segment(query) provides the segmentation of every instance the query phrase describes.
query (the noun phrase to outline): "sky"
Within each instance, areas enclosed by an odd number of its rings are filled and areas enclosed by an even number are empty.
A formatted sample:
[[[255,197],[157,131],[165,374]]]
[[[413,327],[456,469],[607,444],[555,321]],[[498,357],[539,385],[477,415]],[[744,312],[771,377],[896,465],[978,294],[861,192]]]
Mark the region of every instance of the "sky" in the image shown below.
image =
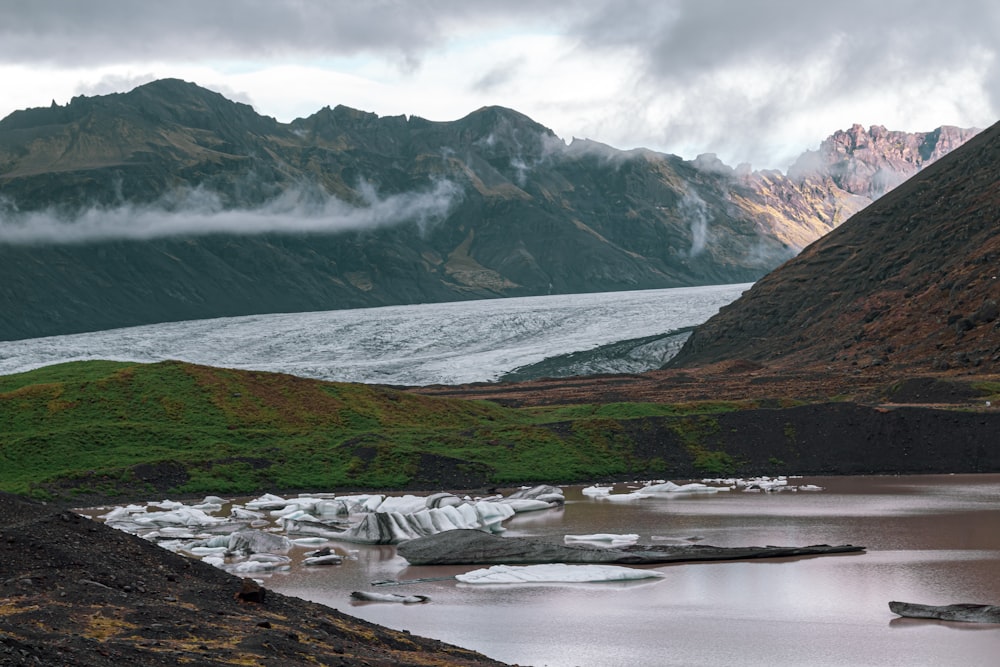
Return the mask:
[[[384,116],[406,114],[438,121],[456,120],[485,105],[501,105],[522,112],[567,140],[585,138],[623,149],[642,147],[690,158],[715,152],[726,164],[785,170],[803,150],[815,149],[827,135],[856,123],[909,131],[928,131],[942,125],[985,128],[1000,119],[1000,4],[993,0],[842,0],[835,2],[808,0],[409,0],[87,0],[0,0],[0,118],[17,109],[68,103],[73,96],[124,92],[153,79],[176,77],[202,85],[285,122],[340,104]]]

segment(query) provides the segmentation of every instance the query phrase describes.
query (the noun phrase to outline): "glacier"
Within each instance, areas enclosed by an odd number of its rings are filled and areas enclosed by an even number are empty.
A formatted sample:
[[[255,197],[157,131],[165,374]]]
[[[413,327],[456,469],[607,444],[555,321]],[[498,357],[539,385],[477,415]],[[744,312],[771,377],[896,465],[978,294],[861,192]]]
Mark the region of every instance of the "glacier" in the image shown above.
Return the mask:
[[[605,345],[678,331],[702,323],[749,288],[751,284],[740,284],[619,292],[511,298],[303,313],[258,315],[159,324],[79,334],[0,342],[0,376],[64,362],[92,359],[150,362],[172,359],[211,366],[286,373],[323,380],[414,386],[494,381],[509,372],[559,356],[588,351]],[[619,372],[638,372],[663,365],[663,346],[643,345],[647,357],[631,360]],[[595,364],[601,372],[615,372],[614,364]]]

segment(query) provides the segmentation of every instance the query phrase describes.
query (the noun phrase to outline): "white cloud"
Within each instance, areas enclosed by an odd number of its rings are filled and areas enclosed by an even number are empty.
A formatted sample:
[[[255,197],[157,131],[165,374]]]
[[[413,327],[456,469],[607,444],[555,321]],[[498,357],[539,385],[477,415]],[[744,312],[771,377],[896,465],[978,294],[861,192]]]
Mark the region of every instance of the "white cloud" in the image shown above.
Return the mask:
[[[750,162],[757,168],[786,168],[793,158],[834,131],[858,123],[913,131],[930,130],[942,124],[988,127],[1000,117],[1000,5],[990,0],[844,0],[839,3],[812,3],[787,0],[617,0],[483,3],[443,0],[422,3],[295,0],[219,0],[209,3],[180,0],[168,5],[105,0],[77,4],[42,0],[26,3],[0,1],[0,78],[6,83],[0,113],[131,85],[149,76],[184,78],[254,105],[258,112],[286,121],[338,103],[383,115],[416,115],[435,120],[455,120],[488,103],[514,108],[554,130],[561,138],[589,138],[621,148],[646,147],[687,157],[714,151],[727,163]]]
[[[0,206],[0,243],[16,244],[57,243],[69,244],[111,239],[138,240],[184,235],[286,233],[323,233],[377,228],[411,222],[417,224],[421,231],[444,218],[461,199],[461,188],[450,181],[440,180],[427,189],[384,196],[380,196],[371,185],[362,182],[358,189],[362,200],[361,205],[352,205],[310,188],[296,188],[284,191],[280,196],[264,205],[253,209],[225,209],[216,194],[200,189],[175,192],[154,205],[95,206],[72,214],[62,214],[52,211],[19,213]]]

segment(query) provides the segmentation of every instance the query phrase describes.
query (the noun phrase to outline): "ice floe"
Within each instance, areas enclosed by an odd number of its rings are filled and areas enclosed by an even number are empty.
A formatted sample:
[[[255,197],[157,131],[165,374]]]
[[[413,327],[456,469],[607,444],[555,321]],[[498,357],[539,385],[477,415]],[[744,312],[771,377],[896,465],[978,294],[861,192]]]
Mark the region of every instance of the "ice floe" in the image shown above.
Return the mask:
[[[604,546],[616,547],[634,544],[639,540],[639,534],[616,534],[600,533],[598,534],[572,535],[565,535],[564,540],[567,544],[576,543],[596,544]]]
[[[768,493],[786,491],[793,492],[800,491],[822,491],[823,487],[810,484],[800,485],[790,484],[787,476],[770,477],[762,476],[747,479],[741,478],[711,478],[684,484],[678,484],[666,480],[649,481],[639,485],[630,485],[631,492],[614,494],[611,487],[601,486],[592,486],[582,489],[583,495],[599,500],[618,502],[626,502],[643,500],[649,498],[671,498],[694,497],[736,490],[749,493]]]
[[[654,571],[611,565],[569,564],[550,564],[517,566],[497,565],[460,574],[455,577],[459,582],[470,584],[562,583],[607,582],[616,582],[655,578],[662,578],[664,574]]]
[[[352,601],[365,602],[387,602],[409,604],[417,604],[429,602],[430,598],[424,595],[407,595],[378,593],[362,591],[353,591],[350,596]]]
[[[449,493],[437,493],[426,496],[409,495],[359,494],[339,496],[332,494],[312,494],[289,498],[268,493],[243,503],[234,503],[213,495],[191,505],[169,500],[111,508],[100,516],[108,525],[139,535],[169,549],[196,557],[224,569],[238,573],[279,571],[290,566],[291,559],[284,555],[297,546],[321,547],[334,542],[380,545],[392,544],[455,529],[471,529],[494,533],[504,532],[503,523],[517,513],[537,511],[561,506],[564,501],[561,489],[549,486],[538,486],[521,490],[507,497],[493,496],[486,499],[463,498]],[[308,555],[301,561],[305,565],[331,565],[343,562],[344,556],[325,548]]]

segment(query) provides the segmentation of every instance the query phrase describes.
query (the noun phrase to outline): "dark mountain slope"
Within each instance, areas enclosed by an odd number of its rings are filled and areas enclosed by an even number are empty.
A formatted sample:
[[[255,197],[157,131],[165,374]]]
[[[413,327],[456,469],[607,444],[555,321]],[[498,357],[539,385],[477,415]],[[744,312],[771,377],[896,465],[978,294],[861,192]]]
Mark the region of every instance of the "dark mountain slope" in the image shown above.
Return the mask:
[[[920,370],[975,369],[978,374],[1000,370],[1000,125],[995,125],[880,199],[759,282],[739,299],[696,330],[670,366],[688,366],[737,359],[759,362],[774,368],[810,367],[839,368],[881,366]]]

